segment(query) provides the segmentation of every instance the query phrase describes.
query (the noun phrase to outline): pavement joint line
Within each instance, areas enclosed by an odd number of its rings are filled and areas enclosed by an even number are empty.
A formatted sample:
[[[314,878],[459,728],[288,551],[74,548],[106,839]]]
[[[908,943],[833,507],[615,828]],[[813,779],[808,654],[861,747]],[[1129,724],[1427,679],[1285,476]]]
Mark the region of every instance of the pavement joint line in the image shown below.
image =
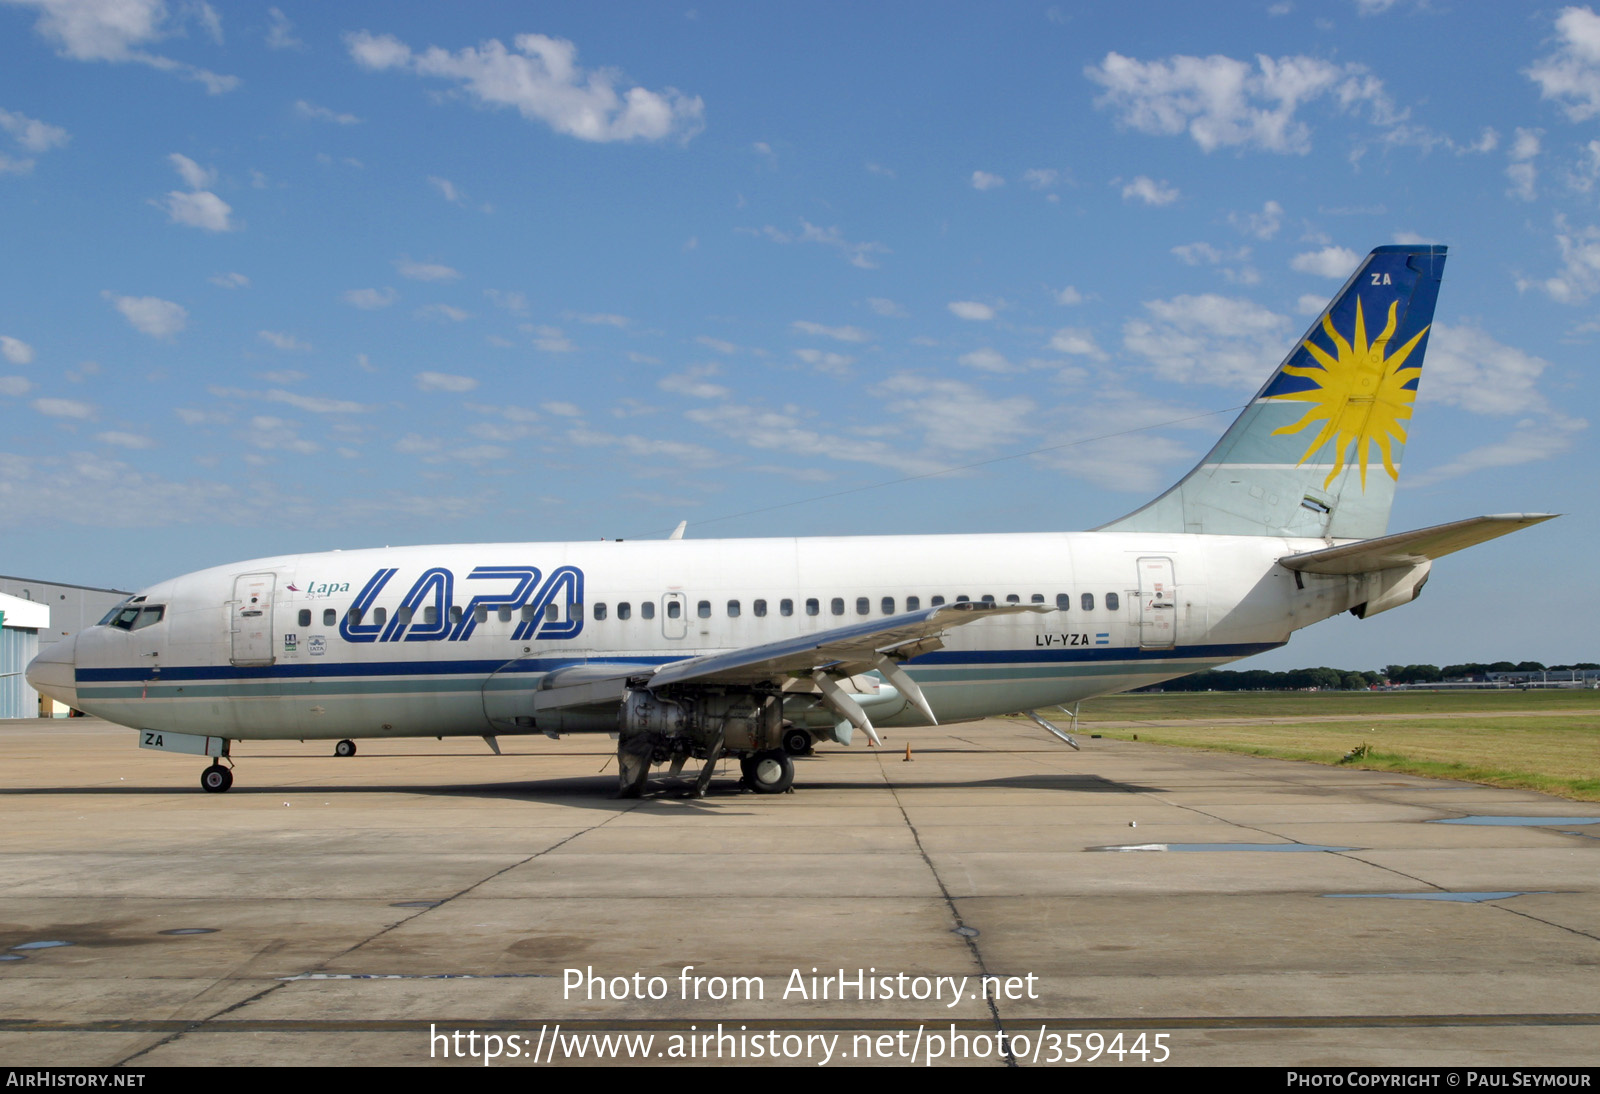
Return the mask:
[[[902,817],[916,844],[918,852],[933,878],[958,929],[967,927],[955,901],[928,855],[916,827],[907,813],[896,788],[884,769],[884,753],[877,753],[880,774],[888,788]],[[1018,1066],[1003,1019],[993,995],[984,998],[991,1015],[993,1027],[1004,1045],[1006,1066],[1012,1068]],[[987,977],[990,973],[973,934],[961,933],[960,935],[982,976]]]
[[[595,824],[571,834],[543,849],[490,873],[455,893],[428,907],[416,909],[414,914],[403,917],[324,959],[307,971],[314,972],[356,951],[392,931],[447,904],[498,877],[549,853],[580,837],[605,826],[640,807],[644,802],[636,801]],[[116,1062],[113,1067],[125,1067],[138,1058],[178,1039],[188,1033],[203,1031],[207,1025],[222,1019],[226,1015],[256,1002],[296,981],[281,980],[207,1017],[183,1021],[164,1036]]]

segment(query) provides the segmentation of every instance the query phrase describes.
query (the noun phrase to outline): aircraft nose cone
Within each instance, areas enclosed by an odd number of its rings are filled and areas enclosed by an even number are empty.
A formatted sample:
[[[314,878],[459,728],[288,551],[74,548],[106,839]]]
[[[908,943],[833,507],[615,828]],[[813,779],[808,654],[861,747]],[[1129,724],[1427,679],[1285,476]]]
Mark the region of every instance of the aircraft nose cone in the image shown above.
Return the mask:
[[[32,660],[25,672],[25,679],[35,691],[74,708],[77,702],[75,667],[77,636],[75,635],[48,647]]]

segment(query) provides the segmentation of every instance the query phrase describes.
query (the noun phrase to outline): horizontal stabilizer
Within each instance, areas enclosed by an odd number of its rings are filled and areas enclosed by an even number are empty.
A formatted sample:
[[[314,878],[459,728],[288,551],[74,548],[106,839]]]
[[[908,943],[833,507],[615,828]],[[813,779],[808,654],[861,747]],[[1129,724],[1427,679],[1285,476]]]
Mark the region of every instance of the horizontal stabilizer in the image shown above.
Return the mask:
[[[1383,537],[1282,557],[1278,562],[1289,570],[1332,575],[1350,575],[1412,565],[1440,557],[1553,518],[1558,514],[1502,514],[1477,517]]]

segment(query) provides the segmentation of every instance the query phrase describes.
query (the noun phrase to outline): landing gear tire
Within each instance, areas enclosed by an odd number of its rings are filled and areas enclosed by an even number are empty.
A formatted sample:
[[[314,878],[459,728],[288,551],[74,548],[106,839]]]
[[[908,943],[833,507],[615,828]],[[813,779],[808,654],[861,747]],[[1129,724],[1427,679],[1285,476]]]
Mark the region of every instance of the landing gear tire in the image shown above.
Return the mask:
[[[807,730],[796,727],[784,730],[782,737],[782,748],[791,756],[800,756],[809,754],[812,750],[813,744],[813,737]]]
[[[621,798],[637,798],[641,796],[648,779],[651,762],[651,751],[648,741],[642,743],[642,751],[636,748],[630,748],[626,743],[619,743],[617,756],[619,769],[619,784],[617,796]]]
[[[794,764],[789,754],[781,748],[758,753],[741,761],[741,768],[748,785],[758,793],[773,794],[782,793],[791,789],[794,781]]]
[[[212,793],[220,793],[228,791],[233,783],[233,775],[229,769],[220,765],[214,764],[203,771],[200,781],[203,790]]]
[[[345,739],[338,742],[335,747],[335,756],[340,757],[352,757],[356,755],[357,751],[357,745],[351,740]]]

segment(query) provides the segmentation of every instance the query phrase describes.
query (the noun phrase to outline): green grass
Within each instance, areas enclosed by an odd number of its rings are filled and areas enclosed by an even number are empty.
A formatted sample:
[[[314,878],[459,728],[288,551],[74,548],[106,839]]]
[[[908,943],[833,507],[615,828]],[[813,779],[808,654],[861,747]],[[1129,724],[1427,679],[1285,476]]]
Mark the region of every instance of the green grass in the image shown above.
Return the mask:
[[[1079,731],[1115,738],[1313,762],[1462,780],[1497,786],[1529,789],[1581,801],[1600,801],[1600,692],[1589,690],[1552,691],[1176,693],[1104,697],[1081,704]],[[1367,751],[1357,760],[1344,759],[1363,744]]]

